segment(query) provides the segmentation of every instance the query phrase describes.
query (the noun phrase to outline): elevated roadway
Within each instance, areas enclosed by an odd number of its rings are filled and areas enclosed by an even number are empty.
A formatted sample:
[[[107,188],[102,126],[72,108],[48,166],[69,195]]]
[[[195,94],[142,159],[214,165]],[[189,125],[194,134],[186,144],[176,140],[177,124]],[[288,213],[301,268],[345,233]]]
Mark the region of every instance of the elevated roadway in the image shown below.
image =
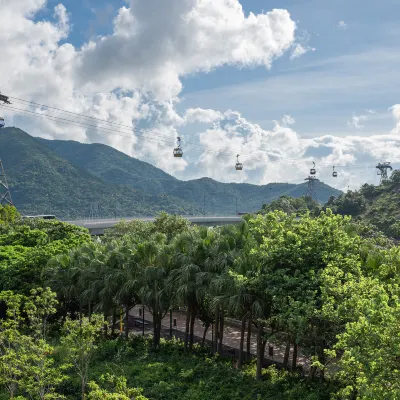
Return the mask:
[[[102,235],[106,229],[110,229],[120,222],[123,221],[127,222],[135,220],[154,222],[155,218],[153,217],[131,217],[133,218],[111,219],[93,219],[70,221],[66,221],[75,225],[84,227],[88,229],[92,235]],[[187,219],[194,224],[198,225],[209,226],[218,226],[236,224],[242,221],[242,216],[182,216]]]

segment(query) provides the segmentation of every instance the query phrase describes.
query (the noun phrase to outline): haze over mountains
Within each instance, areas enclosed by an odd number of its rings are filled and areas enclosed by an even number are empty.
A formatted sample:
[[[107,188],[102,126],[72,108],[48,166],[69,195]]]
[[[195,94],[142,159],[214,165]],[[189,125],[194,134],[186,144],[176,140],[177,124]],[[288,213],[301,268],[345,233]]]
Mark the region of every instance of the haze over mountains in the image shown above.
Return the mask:
[[[248,184],[222,183],[206,178],[187,181],[181,181],[148,163],[138,160],[105,145],[99,144],[84,144],[72,141],[48,140],[40,138],[33,138],[18,128],[4,128],[0,138],[0,156],[9,179],[14,203],[24,214],[50,213],[62,218],[79,218],[88,217],[91,211],[99,211],[98,216],[103,217],[146,215],[153,215],[160,211],[190,215],[199,215],[204,213],[204,205],[206,215],[230,215],[238,212],[254,212],[260,210],[263,204],[285,195],[296,197],[304,196],[306,184],[273,183],[260,186]],[[318,183],[316,189],[317,199],[322,203],[326,202],[330,196],[340,195],[340,191],[322,183]]]

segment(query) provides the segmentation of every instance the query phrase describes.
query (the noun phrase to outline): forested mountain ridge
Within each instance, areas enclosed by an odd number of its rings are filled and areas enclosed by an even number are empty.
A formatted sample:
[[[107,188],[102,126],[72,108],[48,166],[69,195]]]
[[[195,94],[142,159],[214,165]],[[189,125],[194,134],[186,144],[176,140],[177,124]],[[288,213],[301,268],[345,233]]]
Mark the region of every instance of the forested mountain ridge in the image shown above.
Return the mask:
[[[400,170],[394,170],[389,179],[377,186],[365,184],[357,191],[349,191],[336,198],[332,198],[326,203],[325,208],[330,208],[336,213],[343,215],[350,215],[358,220],[362,220],[375,226],[388,236],[398,239],[400,238]]]
[[[6,128],[1,131],[0,138],[0,155],[8,178],[14,203],[22,214],[54,214],[58,217],[76,219],[88,217],[92,208],[92,213],[105,217],[144,215],[153,215],[160,211],[183,214],[199,214],[200,210],[196,205],[177,198],[169,197],[143,192],[126,185],[118,185],[105,182],[96,176],[60,157],[51,149],[21,130],[14,128]]]
[[[233,214],[237,211],[248,212],[256,212],[265,204],[284,195],[295,197],[302,197],[306,190],[306,184],[272,183],[265,185],[257,185],[242,183],[221,183],[209,178],[204,178],[186,181],[179,180],[152,165],[129,156],[111,147],[99,144],[84,144],[72,141],[49,140],[37,138],[40,142],[53,150],[61,157],[107,182],[128,185],[136,189],[153,194],[161,194],[176,197],[195,204],[206,214]],[[338,196],[342,192],[318,181],[316,187],[317,200],[323,205],[331,196]]]

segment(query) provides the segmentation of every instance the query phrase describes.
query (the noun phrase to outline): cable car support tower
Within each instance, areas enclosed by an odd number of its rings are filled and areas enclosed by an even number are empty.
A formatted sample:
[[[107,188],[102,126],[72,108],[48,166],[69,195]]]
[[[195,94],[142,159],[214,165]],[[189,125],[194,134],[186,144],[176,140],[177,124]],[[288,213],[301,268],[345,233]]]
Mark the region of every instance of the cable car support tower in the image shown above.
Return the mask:
[[[310,175],[304,180],[308,182],[306,193],[305,196],[310,198],[314,200],[316,200],[317,196],[316,195],[316,183],[320,181],[314,176],[316,175],[315,162],[313,162],[313,168],[310,169]]]
[[[392,165],[391,167],[390,162],[385,162],[383,163],[379,163],[376,167],[378,170],[378,176],[380,176],[380,184],[381,184],[389,179],[388,174],[388,170],[393,170]]]
[[[3,164],[1,158],[0,161],[0,204],[2,205],[6,205],[13,206],[12,198],[11,195],[6,175],[4,169]],[[0,93],[0,101],[4,104],[11,104],[8,97]],[[3,116],[0,116],[0,130],[5,125]]]

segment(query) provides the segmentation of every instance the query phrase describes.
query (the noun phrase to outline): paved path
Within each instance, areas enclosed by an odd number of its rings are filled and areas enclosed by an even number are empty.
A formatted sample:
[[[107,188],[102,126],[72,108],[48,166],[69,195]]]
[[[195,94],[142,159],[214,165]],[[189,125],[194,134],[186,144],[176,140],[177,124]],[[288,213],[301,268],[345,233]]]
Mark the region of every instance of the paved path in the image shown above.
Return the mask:
[[[240,343],[240,322],[236,323],[225,321],[223,344],[235,349],[239,349]],[[280,363],[282,363],[284,358],[285,346],[275,345],[272,343],[267,343],[265,355],[265,359]],[[186,320],[186,314],[183,312],[173,312],[173,322],[176,318],[176,327],[173,326],[173,332],[185,332]],[[196,319],[194,327],[194,333],[201,342],[204,332],[204,328],[201,321]],[[251,353],[256,356],[256,329],[253,325],[253,330],[251,340]],[[309,360],[299,355],[297,364],[308,370],[309,366]],[[162,322],[162,328],[169,331],[170,327],[170,315],[168,313]],[[130,312],[131,315],[139,318],[141,306],[135,306]],[[210,327],[205,338],[211,342],[213,333],[211,327]],[[151,322],[152,318],[151,314],[145,309],[145,320]],[[269,356],[268,351],[269,346],[273,347],[274,356]],[[145,333],[151,333],[150,329],[146,329]],[[292,359],[292,350],[290,353],[290,364]],[[246,351],[246,343],[247,331],[244,346]]]

